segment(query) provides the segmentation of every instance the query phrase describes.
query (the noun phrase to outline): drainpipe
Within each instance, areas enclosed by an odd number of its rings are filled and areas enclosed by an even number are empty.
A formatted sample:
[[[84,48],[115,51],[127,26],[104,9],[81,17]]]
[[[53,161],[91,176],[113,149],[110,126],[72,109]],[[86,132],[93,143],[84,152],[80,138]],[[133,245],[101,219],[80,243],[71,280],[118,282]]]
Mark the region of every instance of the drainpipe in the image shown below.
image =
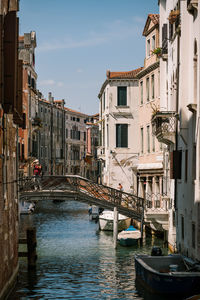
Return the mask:
[[[180,33],[178,33],[177,40],[177,76],[176,99],[176,112],[178,115],[179,105],[179,83],[180,65]],[[175,183],[174,198],[174,205],[176,211],[177,209],[177,179],[175,179]],[[178,122],[176,122],[176,127],[175,144],[175,150],[178,150]],[[180,0],[178,2],[179,8],[180,10]]]

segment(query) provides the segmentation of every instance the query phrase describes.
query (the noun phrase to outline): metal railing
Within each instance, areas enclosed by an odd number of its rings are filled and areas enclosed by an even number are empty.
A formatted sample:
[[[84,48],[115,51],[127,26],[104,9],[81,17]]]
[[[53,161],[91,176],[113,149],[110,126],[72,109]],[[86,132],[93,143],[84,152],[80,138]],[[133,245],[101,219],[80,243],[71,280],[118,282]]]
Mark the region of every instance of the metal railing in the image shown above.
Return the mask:
[[[144,199],[129,193],[123,192],[113,188],[103,185],[94,182],[85,178],[79,176],[73,175],[67,175],[65,176],[55,176],[31,177],[23,178],[19,183],[19,191],[20,197],[32,197],[32,194],[42,196],[43,193],[48,192],[55,193],[56,191],[63,192],[63,198],[68,193],[75,196],[78,200],[83,201],[89,203],[94,203],[101,206],[105,208],[118,207],[119,212],[123,213],[136,219],[141,220],[144,210]]]

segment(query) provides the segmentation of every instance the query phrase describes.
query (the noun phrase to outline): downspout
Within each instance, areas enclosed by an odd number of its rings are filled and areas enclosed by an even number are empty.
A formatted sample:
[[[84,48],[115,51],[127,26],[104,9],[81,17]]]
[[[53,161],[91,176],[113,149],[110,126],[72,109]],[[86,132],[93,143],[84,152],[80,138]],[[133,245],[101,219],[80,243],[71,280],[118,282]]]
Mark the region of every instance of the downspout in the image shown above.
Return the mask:
[[[179,105],[179,83],[180,65],[180,34],[178,31],[177,42],[177,76],[176,97],[176,112],[178,115]],[[175,179],[175,183],[174,198],[174,204],[175,212],[177,209],[177,179]],[[178,150],[178,121],[176,121],[176,126],[175,143],[175,150]],[[180,0],[178,2],[179,10],[180,8]]]
[[[53,104],[51,104],[51,115],[50,130],[50,143],[51,159],[51,164],[50,169],[51,167],[50,174],[51,175],[53,175]]]

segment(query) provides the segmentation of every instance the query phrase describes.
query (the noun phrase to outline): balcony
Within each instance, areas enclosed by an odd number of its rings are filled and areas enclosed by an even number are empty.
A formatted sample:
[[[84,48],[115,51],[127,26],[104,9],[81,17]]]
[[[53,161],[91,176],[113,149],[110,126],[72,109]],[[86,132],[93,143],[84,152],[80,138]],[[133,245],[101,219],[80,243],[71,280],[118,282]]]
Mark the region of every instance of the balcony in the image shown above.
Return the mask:
[[[40,118],[36,116],[32,121],[32,126],[38,127],[41,128],[42,126],[42,122]]]
[[[152,117],[152,122],[151,120],[153,133],[156,136],[159,142],[164,143],[168,145],[173,144],[175,144],[175,140],[177,120],[177,113],[168,111],[164,112],[158,111]]]
[[[98,158],[104,158],[105,156],[105,147],[101,146],[97,148],[97,154]]]
[[[195,11],[197,12],[198,10],[198,0],[187,0],[187,9],[190,14],[194,15]]]

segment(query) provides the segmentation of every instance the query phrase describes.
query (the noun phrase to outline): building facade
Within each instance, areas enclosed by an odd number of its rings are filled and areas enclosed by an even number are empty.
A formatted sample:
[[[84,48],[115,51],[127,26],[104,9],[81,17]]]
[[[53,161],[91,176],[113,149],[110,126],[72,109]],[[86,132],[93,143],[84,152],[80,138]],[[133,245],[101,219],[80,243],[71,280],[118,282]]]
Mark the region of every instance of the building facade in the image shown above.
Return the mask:
[[[138,177],[138,195],[146,199],[145,216],[145,221],[153,231],[163,232],[168,231],[168,202],[166,198],[164,170],[163,165],[163,151],[164,147],[162,143],[159,143],[154,134],[153,134],[151,121],[152,117],[160,108],[160,73],[159,62],[160,58],[159,27],[159,14],[149,14],[143,31],[143,35],[145,38],[145,53],[144,68],[137,76],[139,79],[140,96],[138,105],[139,121],[138,131],[140,132],[140,149],[139,160],[136,172]]]
[[[141,68],[128,72],[113,72],[107,71],[107,79],[103,84],[99,94],[100,104],[99,114],[100,134],[100,144],[98,150],[98,156],[101,166],[101,171],[100,171],[102,183],[111,187],[117,188],[120,182],[126,192],[135,192],[137,184],[137,179],[132,170],[136,167],[138,160],[139,148],[138,117],[138,105],[139,91],[137,75],[141,70]]]
[[[22,60],[23,76],[23,120],[24,124],[23,128],[19,129],[18,144],[19,170],[19,174],[21,177],[25,176],[29,176],[33,174],[32,162],[38,157],[38,122],[37,118],[38,110],[38,93],[36,84],[37,82],[37,75],[35,69],[35,58],[36,38],[36,34],[33,30],[29,33],[25,33],[24,35],[19,37],[19,59]]]
[[[40,99],[38,109],[38,117],[41,122],[41,126],[39,130],[39,161],[42,166],[43,174],[60,175],[72,174],[86,177],[87,173],[87,161],[86,157],[87,151],[87,123],[91,118],[87,115],[69,108],[65,107],[65,100],[54,100],[50,92],[48,100]],[[96,165],[93,161],[90,170],[92,174],[96,174]],[[94,129],[91,137],[95,143],[94,134]],[[92,156],[94,155],[94,151],[92,147]]]
[[[99,134],[99,114],[94,114],[96,115],[88,116],[86,124],[86,155],[85,159],[86,167],[86,177],[94,181],[97,181],[99,175],[98,162],[97,157],[97,153]]]
[[[23,121],[22,110],[22,62],[18,60],[18,20],[17,16],[18,6],[18,1],[9,1],[5,0],[0,2],[0,13],[1,17],[0,30],[1,49],[0,58],[0,139],[0,249],[1,247],[0,256],[1,265],[0,272],[0,298],[3,299],[10,291],[16,279],[18,270],[18,201],[17,184],[16,180],[18,176],[17,145],[18,126],[22,126]]]
[[[199,118],[199,32],[200,27],[198,10],[199,8],[199,1],[166,1],[162,0],[159,2],[160,8],[160,15],[162,32],[161,36],[162,42],[162,58],[160,61],[160,70],[162,79],[161,84],[161,103],[162,108],[156,115],[153,121],[157,138],[168,146],[168,153],[166,157],[167,162],[168,181],[170,206],[169,247],[173,250],[177,250],[186,255],[193,258],[200,259],[200,251],[199,236],[200,232],[199,189],[199,126],[198,120]]]

